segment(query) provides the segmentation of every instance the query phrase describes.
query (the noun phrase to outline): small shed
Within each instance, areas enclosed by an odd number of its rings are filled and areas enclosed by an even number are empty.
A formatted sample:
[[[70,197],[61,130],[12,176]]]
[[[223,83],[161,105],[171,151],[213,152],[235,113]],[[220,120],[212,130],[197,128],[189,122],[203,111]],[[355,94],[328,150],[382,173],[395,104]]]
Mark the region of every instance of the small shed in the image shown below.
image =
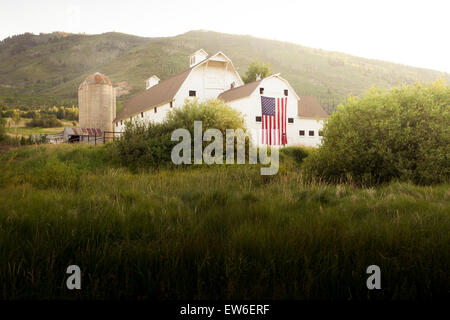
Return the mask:
[[[63,141],[71,143],[77,142],[90,143],[96,144],[97,143],[103,143],[104,138],[103,135],[103,131],[99,128],[93,128],[71,127],[65,127],[63,133]]]

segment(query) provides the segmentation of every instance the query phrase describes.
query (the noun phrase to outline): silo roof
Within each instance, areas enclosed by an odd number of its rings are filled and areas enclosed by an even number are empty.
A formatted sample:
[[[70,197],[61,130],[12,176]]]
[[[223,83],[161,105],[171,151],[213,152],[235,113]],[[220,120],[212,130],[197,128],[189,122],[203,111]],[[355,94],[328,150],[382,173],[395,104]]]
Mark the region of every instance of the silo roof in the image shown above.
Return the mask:
[[[80,89],[82,86],[96,84],[101,84],[112,85],[112,84],[109,78],[106,76],[102,74],[97,72],[97,73],[90,75],[87,77],[85,79],[80,85]]]

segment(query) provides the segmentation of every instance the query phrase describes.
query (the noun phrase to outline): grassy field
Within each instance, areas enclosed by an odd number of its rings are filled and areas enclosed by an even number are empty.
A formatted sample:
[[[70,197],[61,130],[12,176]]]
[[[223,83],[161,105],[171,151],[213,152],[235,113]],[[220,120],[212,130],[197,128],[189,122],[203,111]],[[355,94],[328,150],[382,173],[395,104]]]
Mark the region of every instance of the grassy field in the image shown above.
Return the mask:
[[[16,134],[22,136],[27,136],[33,134],[45,134],[47,135],[56,134],[64,130],[64,126],[72,126],[73,126],[73,121],[69,121],[61,120],[63,127],[46,128],[36,127],[27,127],[26,124],[32,120],[23,118],[17,123],[17,129],[15,122],[10,118],[5,118],[6,122],[6,132],[10,135],[14,135]]]
[[[24,147],[0,155],[0,299],[44,298],[85,299],[122,298],[157,299],[427,299],[447,297],[449,288],[450,202],[450,185],[426,187],[403,183],[394,183],[376,188],[358,188],[351,185],[332,185],[305,183],[294,160],[285,157],[279,174],[271,177],[260,176],[258,168],[245,165],[213,167],[200,167],[132,173],[116,164],[106,147],[96,147],[60,145]],[[366,288],[366,268],[373,263],[381,267],[383,289],[370,291]],[[65,286],[67,265],[78,264],[82,271],[82,289],[70,291]]]

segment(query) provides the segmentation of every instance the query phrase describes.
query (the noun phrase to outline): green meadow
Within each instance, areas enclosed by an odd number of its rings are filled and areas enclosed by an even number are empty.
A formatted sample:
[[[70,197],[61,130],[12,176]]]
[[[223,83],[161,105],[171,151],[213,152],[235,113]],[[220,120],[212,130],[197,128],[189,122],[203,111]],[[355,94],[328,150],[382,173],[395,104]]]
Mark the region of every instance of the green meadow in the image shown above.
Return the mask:
[[[52,127],[48,128],[36,127],[28,127],[27,125],[32,119],[21,118],[16,124],[13,119],[9,118],[5,118],[5,132],[13,137],[17,134],[19,136],[26,136],[35,134],[46,135],[51,135],[59,133],[63,131],[65,126],[72,126],[74,125],[72,121],[61,121],[64,126],[62,127]]]
[[[326,184],[319,181],[307,182],[300,172],[301,162],[289,152],[282,151],[280,172],[274,176],[261,176],[257,166],[243,165],[219,166],[198,166],[170,169],[131,171],[121,166],[111,155],[109,145],[98,147],[62,145],[25,146],[0,155],[0,299],[293,299],[381,300],[402,299],[431,299],[447,297],[449,288],[450,202],[450,185],[419,186],[396,182],[368,188],[345,184]],[[81,290],[67,290],[66,285],[66,268],[73,264],[80,266],[82,275]],[[374,264],[381,268],[381,290],[367,290],[367,266]]]

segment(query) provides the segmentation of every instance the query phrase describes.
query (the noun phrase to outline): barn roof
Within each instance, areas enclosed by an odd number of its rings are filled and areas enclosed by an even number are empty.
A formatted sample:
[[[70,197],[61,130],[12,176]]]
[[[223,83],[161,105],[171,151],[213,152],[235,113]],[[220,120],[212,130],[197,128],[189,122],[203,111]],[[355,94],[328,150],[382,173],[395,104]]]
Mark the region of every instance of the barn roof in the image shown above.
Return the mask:
[[[259,85],[264,81],[271,78],[277,78],[284,82],[297,99],[299,99],[299,97],[293,88],[286,79],[282,78],[279,73],[273,74],[265,78],[246,84],[242,86],[236,87],[223,92],[217,97],[227,102],[232,101],[244,98],[250,96]]]
[[[63,132],[67,135],[74,135],[79,136],[77,135],[101,136],[103,135],[103,131],[99,128],[91,128],[73,127],[65,127],[64,131]]]
[[[139,93],[124,103],[124,106],[117,114],[115,121],[119,121],[144,111],[153,106],[157,106],[167,102],[172,101],[179,89],[191,72],[192,68],[186,70],[163,81],[157,84],[145,91]]]
[[[306,96],[301,96],[299,101],[298,102],[298,117],[315,118],[328,118],[328,114],[327,113],[321,106],[317,100],[313,96],[305,95]]]
[[[263,80],[259,80],[247,84],[230,89],[223,92],[217,97],[225,102],[236,100],[249,96],[258,86],[261,82]]]

